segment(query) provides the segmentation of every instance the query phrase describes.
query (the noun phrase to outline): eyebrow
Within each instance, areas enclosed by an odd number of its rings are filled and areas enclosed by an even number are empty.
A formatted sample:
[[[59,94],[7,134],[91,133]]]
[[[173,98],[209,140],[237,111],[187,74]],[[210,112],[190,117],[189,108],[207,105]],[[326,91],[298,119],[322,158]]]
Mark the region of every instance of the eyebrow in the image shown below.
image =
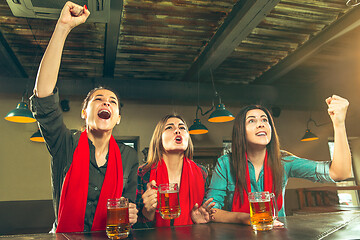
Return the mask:
[[[94,98],[98,97],[102,97],[105,95],[101,94],[98,94],[94,96]],[[109,97],[117,101],[118,101],[117,98],[116,98],[112,96]]]
[[[169,123],[165,124],[165,126],[169,126],[170,125],[175,126],[175,124],[173,123]],[[183,123],[179,123],[179,125],[186,125]]]
[[[246,118],[246,119],[251,118],[255,118],[257,117],[251,115]],[[260,118],[265,117],[267,118],[267,116],[268,115],[264,114],[260,116]]]

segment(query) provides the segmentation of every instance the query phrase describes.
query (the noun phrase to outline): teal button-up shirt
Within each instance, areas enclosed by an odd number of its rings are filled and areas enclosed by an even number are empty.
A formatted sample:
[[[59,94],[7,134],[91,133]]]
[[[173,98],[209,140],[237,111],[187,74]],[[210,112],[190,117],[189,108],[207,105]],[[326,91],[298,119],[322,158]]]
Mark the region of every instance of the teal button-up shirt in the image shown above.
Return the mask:
[[[282,163],[284,168],[284,173],[282,194],[283,198],[283,205],[279,212],[279,217],[285,216],[285,204],[284,200],[285,190],[287,182],[290,177],[307,179],[316,182],[334,182],[331,178],[329,174],[330,161],[314,161],[297,157],[293,155],[286,154],[282,159],[283,159]],[[230,155],[225,155],[220,157],[214,170],[208,192],[204,201],[212,197],[216,204],[213,208],[223,209],[229,211],[231,211],[235,187],[235,179],[231,174],[230,170],[231,166],[230,159]],[[252,163],[248,161],[249,172],[252,192],[259,192],[264,191],[264,173],[263,168],[260,173],[258,181],[256,182],[255,169]]]

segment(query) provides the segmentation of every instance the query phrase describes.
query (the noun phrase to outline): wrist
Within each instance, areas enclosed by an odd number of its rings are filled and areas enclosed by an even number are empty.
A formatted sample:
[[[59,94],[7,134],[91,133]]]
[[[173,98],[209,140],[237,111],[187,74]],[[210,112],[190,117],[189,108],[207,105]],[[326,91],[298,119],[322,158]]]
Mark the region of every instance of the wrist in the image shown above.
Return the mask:
[[[69,25],[63,23],[59,20],[56,25],[55,28],[54,33],[56,33],[66,38],[68,34],[69,34],[72,29]]]
[[[333,124],[333,128],[336,129],[341,129],[345,128],[345,122],[342,122],[338,123],[334,122]]]
[[[148,211],[145,207],[142,209],[142,215],[146,218],[151,221],[153,221],[155,216],[155,210],[151,211],[153,210]]]
[[[242,212],[238,212],[236,218],[237,216],[237,222],[243,224],[250,225],[250,215],[246,213]]]

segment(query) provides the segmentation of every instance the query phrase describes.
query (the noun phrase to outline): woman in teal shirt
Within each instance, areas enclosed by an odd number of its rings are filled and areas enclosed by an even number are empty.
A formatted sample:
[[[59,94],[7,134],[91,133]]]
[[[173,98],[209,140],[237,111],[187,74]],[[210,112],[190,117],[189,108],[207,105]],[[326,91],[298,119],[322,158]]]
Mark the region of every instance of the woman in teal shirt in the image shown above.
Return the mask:
[[[212,220],[218,222],[244,223],[249,225],[249,206],[247,192],[269,191],[275,194],[279,210],[279,216],[285,216],[284,200],[285,188],[289,177],[303,178],[317,182],[333,182],[351,177],[351,156],[345,128],[345,119],[349,102],[345,99],[335,95],[326,99],[328,107],[328,113],[332,121],[334,130],[334,153],[333,162],[313,161],[297,157],[284,151],[280,151],[280,146],[278,137],[271,114],[266,108],[258,105],[251,105],[243,108],[235,119],[232,136],[232,153],[223,156],[219,159],[214,171],[206,199],[214,198],[216,212],[212,216]]]

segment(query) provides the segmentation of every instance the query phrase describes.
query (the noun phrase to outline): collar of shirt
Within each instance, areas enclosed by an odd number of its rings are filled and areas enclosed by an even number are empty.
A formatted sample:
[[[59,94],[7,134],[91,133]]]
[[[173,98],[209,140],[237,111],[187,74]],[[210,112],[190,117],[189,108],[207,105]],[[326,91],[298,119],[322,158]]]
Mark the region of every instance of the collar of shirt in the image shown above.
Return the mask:
[[[257,182],[256,180],[255,169],[251,161],[248,161],[249,177],[250,175],[251,191],[254,192],[259,192],[264,191],[264,175],[263,166],[259,174],[259,177]]]

